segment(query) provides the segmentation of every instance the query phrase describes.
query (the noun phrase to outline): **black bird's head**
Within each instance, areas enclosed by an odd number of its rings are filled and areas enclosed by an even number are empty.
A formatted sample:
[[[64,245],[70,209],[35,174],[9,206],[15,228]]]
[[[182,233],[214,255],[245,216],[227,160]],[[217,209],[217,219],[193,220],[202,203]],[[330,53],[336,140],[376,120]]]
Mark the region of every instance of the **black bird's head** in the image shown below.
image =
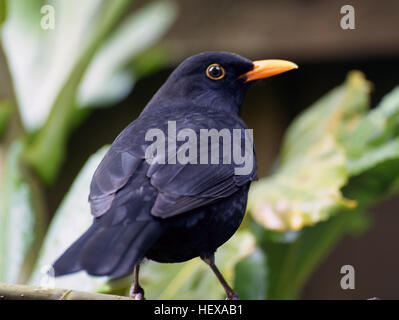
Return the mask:
[[[149,105],[154,104],[158,105],[183,104],[189,103],[199,107],[211,108],[215,110],[238,113],[250,81],[266,78],[298,67],[292,62],[281,60],[269,60],[251,61],[236,54],[224,52],[205,52],[189,57],[178,66],[172,73],[164,84],[158,91],[152,100]]]

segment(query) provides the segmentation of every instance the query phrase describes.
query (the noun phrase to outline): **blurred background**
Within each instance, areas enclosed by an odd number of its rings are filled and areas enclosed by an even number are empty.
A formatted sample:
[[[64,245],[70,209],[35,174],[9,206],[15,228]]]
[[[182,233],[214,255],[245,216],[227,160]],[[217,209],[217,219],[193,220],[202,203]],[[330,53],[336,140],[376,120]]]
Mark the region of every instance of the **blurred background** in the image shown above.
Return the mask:
[[[371,83],[364,84],[364,105],[359,113],[358,122],[367,117],[368,108],[374,110],[384,97],[399,84],[399,2],[395,0],[376,1],[278,0],[218,0],[130,1],[91,0],[79,1],[1,0],[0,104],[0,180],[2,184],[0,210],[0,282],[21,283],[35,283],[43,261],[50,263],[81,231],[90,219],[88,212],[73,212],[81,208],[85,211],[88,189],[84,187],[91,175],[82,171],[90,160],[99,162],[91,156],[114,139],[139,113],[175,67],[188,56],[205,51],[232,51],[253,60],[272,58],[292,60],[300,66],[299,70],[259,82],[249,90],[243,109],[243,117],[248,126],[254,129],[260,179],[278,171],[286,129],[312,104],[332,89],[341,85],[351,70],[360,70]],[[397,236],[399,198],[396,194],[398,147],[385,159],[390,170],[381,167],[384,159],[367,168],[380,177],[384,174],[392,178],[373,194],[372,200],[362,207],[360,226],[346,231],[346,219],[338,224],[339,232],[329,233],[329,225],[352,208],[327,208],[328,214],[296,227],[290,226],[271,232],[256,214],[245,221],[243,228],[254,240],[255,251],[243,255],[236,264],[225,266],[239,288],[241,279],[252,279],[253,289],[242,287],[237,290],[246,298],[353,299],[367,299],[375,296],[384,299],[399,299],[398,255],[399,243]],[[362,201],[351,195],[352,182],[358,186],[368,188],[360,171],[336,184],[346,198]],[[356,289],[344,291],[340,285],[342,265],[353,265],[356,272]],[[355,30],[343,30],[340,25],[342,5],[351,4],[355,10]],[[195,298],[199,290],[193,283],[191,287],[174,289],[166,298],[176,298],[187,293]],[[398,112],[394,111],[388,122],[393,124],[389,133],[381,135],[391,142],[397,138]],[[288,268],[278,264],[275,252],[284,252],[291,246],[301,247],[288,256]],[[95,286],[105,292],[118,291],[125,286],[118,283],[104,286],[101,279]],[[260,264],[265,271],[250,277],[251,270]],[[78,218],[86,213],[88,217],[85,222],[73,229]],[[148,277],[147,287],[157,286],[151,283],[165,281]],[[305,265],[298,260],[299,254],[312,263]],[[179,273],[169,268],[166,279]],[[51,9],[54,8],[54,28],[51,28]],[[68,200],[73,192],[83,199]],[[326,243],[322,248],[312,248],[314,243]],[[282,192],[279,196],[289,202],[291,198]],[[312,234],[302,246],[300,239]],[[257,295],[246,294],[248,290],[259,291]],[[255,289],[260,278],[264,285]],[[74,222],[59,228],[67,220]],[[289,287],[279,292],[275,287]]]

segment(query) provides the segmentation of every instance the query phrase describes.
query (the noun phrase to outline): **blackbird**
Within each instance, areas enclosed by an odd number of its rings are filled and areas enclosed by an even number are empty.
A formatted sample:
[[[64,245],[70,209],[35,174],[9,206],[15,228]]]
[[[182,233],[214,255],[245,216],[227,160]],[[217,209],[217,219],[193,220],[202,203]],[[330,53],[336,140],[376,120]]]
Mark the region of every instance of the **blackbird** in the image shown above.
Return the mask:
[[[245,133],[248,128],[238,114],[250,81],[269,77],[296,68],[294,63],[282,60],[251,61],[236,54],[223,52],[206,52],[192,56],[181,63],[148,103],[138,118],[125,128],[114,141],[93,175],[89,198],[93,222],[89,229],[67,249],[53,266],[56,277],[84,270],[91,275],[118,278],[134,272],[134,279],[130,292],[131,298],[144,299],[144,292],[139,283],[139,267],[144,258],[164,263],[183,262],[198,256],[209,265],[225,289],[228,299],[238,299],[237,295],[227,283],[215,265],[214,256],[216,249],[228,240],[238,228],[244,216],[250,182],[257,179],[254,149]],[[165,149],[154,149],[155,138],[148,139],[149,129],[157,129],[156,133],[164,133]],[[192,137],[201,136],[204,128],[222,134],[212,140],[212,136],[204,143],[193,143]],[[240,156],[249,151],[251,163],[247,172],[236,169],[244,169],[245,163],[233,155],[236,145]],[[187,154],[187,150],[192,150],[189,161],[175,161]],[[183,130],[183,138],[179,134],[176,143],[172,125],[176,132]],[[180,149],[189,139],[191,148]],[[233,130],[239,130],[240,134],[235,136]],[[156,137],[162,142],[161,135]],[[216,150],[216,156],[211,154]]]

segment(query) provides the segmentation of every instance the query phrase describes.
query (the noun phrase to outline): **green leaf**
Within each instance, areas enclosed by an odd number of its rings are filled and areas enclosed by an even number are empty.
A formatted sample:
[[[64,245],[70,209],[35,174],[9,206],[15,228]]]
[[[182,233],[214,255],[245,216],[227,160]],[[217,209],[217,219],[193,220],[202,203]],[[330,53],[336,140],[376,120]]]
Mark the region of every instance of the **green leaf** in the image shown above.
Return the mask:
[[[234,285],[236,292],[241,299],[246,300],[262,300],[266,298],[267,294],[267,279],[268,269],[266,256],[262,250],[257,247],[248,257],[238,263],[235,268]]]
[[[22,149],[22,142],[15,142],[9,149],[5,161],[3,174],[0,173],[1,184],[0,193],[0,282],[16,283],[20,282],[23,277],[22,273],[25,259],[35,239],[35,214],[31,202],[31,191],[28,184],[23,180],[19,165],[19,161]],[[0,151],[0,163],[4,156]]]
[[[78,66],[83,69],[78,71],[84,74],[83,82],[79,87],[79,97],[69,97],[72,104],[76,98],[79,106],[91,105],[96,101],[104,105],[104,101],[99,98],[100,94],[109,103],[122,98],[126,93],[128,84],[133,85],[135,78],[131,72],[126,72],[126,64],[154,44],[163,34],[173,21],[176,15],[176,8],[173,2],[167,1],[154,2],[121,20],[124,9],[131,0],[108,1],[104,0],[87,0],[83,3],[77,0],[64,1],[56,0],[48,1],[49,5],[53,6],[55,15],[55,29],[43,30],[41,23],[48,13],[40,11],[45,2],[41,0],[8,0],[9,16],[3,34],[3,43],[12,76],[23,123],[28,131],[34,131],[44,124],[59,94],[63,89],[72,73]],[[115,20],[122,25],[108,28],[101,39],[97,38],[104,26],[103,22],[106,15],[117,15]],[[98,43],[93,59],[84,54],[93,46],[93,41]],[[90,59],[84,64],[78,64],[83,55]],[[116,85],[123,85],[123,89]],[[89,64],[87,71],[84,68]]]
[[[13,112],[13,106],[10,102],[6,101],[1,101],[0,104],[0,139],[6,128],[8,121],[10,118]]]
[[[282,161],[275,175],[266,179],[265,185],[269,187],[257,191],[257,196],[269,200],[279,199],[278,205],[273,208],[273,202],[258,212],[258,221],[264,222],[263,226],[270,226],[271,217],[287,223],[287,212],[292,212],[291,221],[288,215],[288,227],[292,227],[293,218],[297,214],[301,216],[299,228],[328,218],[326,222],[321,222],[314,226],[302,228],[291,237],[291,232],[279,233],[257,227],[251,227],[268,256],[269,281],[268,299],[293,299],[298,298],[302,288],[313,271],[345,234],[359,233],[365,230],[369,224],[365,211],[368,206],[398,191],[399,163],[399,141],[397,137],[399,130],[399,92],[398,88],[384,98],[378,107],[366,114],[368,106],[368,84],[357,74],[351,75],[346,85],[334,91],[322,99],[298,118],[290,128],[284,142]],[[344,198],[354,199],[357,204],[357,210],[343,210],[339,204]],[[327,187],[333,188],[329,191],[336,196],[331,203],[325,202],[319,206],[314,206],[317,201],[321,202]],[[316,154],[315,149],[325,141],[327,135],[331,140],[329,152]],[[309,221],[307,214],[299,204],[303,204],[307,198],[313,213]],[[338,168],[343,171],[341,175],[327,172]],[[337,158],[338,153],[340,161],[328,161]],[[302,160],[303,166],[297,166]],[[309,153],[309,147],[314,150]],[[292,186],[297,186],[293,192]],[[302,174],[301,180],[297,178]]]
[[[6,0],[0,0],[0,28],[1,26],[5,20],[6,18],[6,10],[7,12],[6,4]]]
[[[138,77],[142,77],[147,76],[152,73],[156,71],[161,67],[165,65],[168,61],[168,52],[165,45],[159,45],[150,48],[143,53],[133,59],[131,66],[134,74]]]
[[[101,0],[88,0],[83,3],[76,0],[66,1],[58,0],[48,1],[48,4],[54,7],[55,29],[44,30],[41,25],[42,19],[46,16],[40,12],[46,2],[41,0],[7,0],[8,16],[2,32],[2,42],[12,79],[21,116],[25,129],[30,132],[39,128],[45,121],[59,93],[77,62],[78,58],[88,46],[93,36],[93,28],[97,25],[95,20],[102,16],[92,13],[97,8],[101,12]]]
[[[91,156],[84,166],[75,180],[69,191],[63,200],[50,225],[41,249],[39,256],[29,283],[33,285],[39,285],[43,280],[48,269],[55,261],[92,223],[92,216],[90,212],[90,207],[87,199],[91,180],[95,170],[107,151],[109,147],[104,147]],[[100,278],[91,277],[83,272],[55,279],[55,286],[57,287],[85,291],[95,291],[95,289],[105,283],[104,277]]]
[[[3,44],[12,76],[22,119],[27,130],[32,133],[28,149],[24,154],[24,158],[35,170],[44,182],[51,183],[56,176],[64,157],[66,142],[71,131],[88,113],[80,111],[80,107],[110,105],[126,96],[130,91],[136,79],[129,65],[133,59],[142,54],[158,40],[173,21],[176,15],[176,8],[173,2],[165,1],[155,2],[129,15],[124,14],[132,0],[87,0],[83,3],[77,0],[64,1],[54,0],[48,2],[55,10],[55,29],[43,29],[41,21],[49,14],[41,11],[44,2],[40,0],[31,0],[26,7],[24,0],[9,0],[9,16],[3,32]],[[71,26],[70,21],[75,21]]]
[[[320,221],[325,220],[338,209],[356,207],[356,202],[342,197],[341,188],[347,183],[348,177],[345,149],[338,143],[347,133],[352,131],[369,107],[369,85],[360,72],[351,72],[344,84],[333,90],[298,117],[290,127],[283,141],[280,163],[275,173],[269,177],[263,179],[252,186],[249,201],[249,209],[254,218],[266,228],[282,231],[289,229],[298,230],[305,226],[314,224]]]
[[[176,16],[176,7],[172,2],[166,1],[157,1],[135,12],[131,15],[127,17],[114,33],[101,48],[91,63],[86,73],[79,90],[78,95],[78,105],[85,106],[99,105],[101,106],[108,105],[126,96],[130,91],[135,81],[135,74],[125,68],[133,59],[141,54],[161,38],[174,20]]]
[[[88,0],[84,2],[73,0],[67,1],[51,0],[47,3],[54,8],[55,29],[42,29],[42,22],[48,13],[41,10],[46,3],[41,0],[32,0],[28,2],[21,0],[8,0],[8,18],[3,31],[3,43],[12,77],[23,122],[27,130],[32,131],[41,127],[46,120],[60,93],[67,84],[70,78],[77,80],[82,77],[96,52],[107,39],[109,34],[115,33],[115,28],[128,5],[133,0],[118,0],[114,1],[98,0]],[[75,95],[69,98],[71,104],[75,103]],[[79,82],[74,84],[79,87]]]
[[[267,254],[268,261],[269,275],[268,279],[269,287],[267,299],[298,299],[302,288],[313,271],[334,247],[343,235],[350,233],[362,233],[369,225],[369,220],[363,211],[354,210],[356,211],[343,211],[331,217],[328,221],[322,222],[314,226],[305,228],[301,230],[298,238],[293,243],[286,243],[266,242],[261,246]]]
[[[399,192],[398,186],[399,172],[399,159],[388,159],[385,161],[381,162],[364,172],[351,178],[348,183],[343,189],[343,192],[346,196],[357,199],[360,206],[369,206],[388,198],[394,194]]]
[[[89,64],[97,51],[104,41],[112,32],[130,1],[131,0],[116,0],[114,1],[105,1],[97,8],[96,15],[96,27],[83,51],[78,57],[65,81],[57,93],[55,90],[56,96],[49,115],[45,124],[34,138],[32,143],[28,147],[24,155],[25,159],[36,171],[44,182],[53,182],[64,156],[66,143],[73,121],[76,110],[75,98],[81,81]],[[64,11],[69,15],[75,12],[74,7]],[[65,2],[61,1],[56,3],[60,5]],[[93,10],[89,12],[93,15]]]
[[[382,99],[381,103],[366,116],[353,131],[353,132],[342,141],[348,155],[348,169],[351,175],[357,175],[385,161],[399,158],[399,86]]]

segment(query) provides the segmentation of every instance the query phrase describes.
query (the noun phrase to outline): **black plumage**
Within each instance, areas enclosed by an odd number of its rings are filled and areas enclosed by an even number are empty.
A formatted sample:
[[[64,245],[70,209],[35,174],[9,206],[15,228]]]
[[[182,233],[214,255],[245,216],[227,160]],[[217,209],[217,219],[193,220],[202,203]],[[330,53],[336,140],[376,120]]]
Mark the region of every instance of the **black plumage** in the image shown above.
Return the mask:
[[[199,164],[200,150],[198,150],[198,164],[148,163],[145,159],[146,148],[153,142],[144,140],[149,129],[156,128],[168,134],[168,121],[175,121],[177,131],[189,128],[199,136],[202,129],[230,130],[248,128],[238,115],[249,82],[256,68],[256,63],[231,53],[209,52],[190,57],[177,67],[147,105],[139,117],[123,130],[113,143],[94,174],[91,185],[89,199],[94,218],[92,226],[54,263],[55,275],[59,276],[83,270],[92,275],[118,277],[128,274],[137,266],[132,295],[142,294],[142,290],[138,285],[138,265],[144,257],[161,262],[181,262],[200,256],[212,267],[226,289],[229,298],[237,297],[220,276],[213,262],[213,255],[217,248],[229,239],[238,228],[244,216],[250,182],[256,179],[256,164],[253,156],[253,167],[250,173],[245,175],[235,175],[235,168],[240,165],[234,162],[224,164],[222,148],[219,153],[219,164]],[[239,147],[244,148],[244,136],[242,134]],[[214,146],[208,140],[208,154]],[[214,64],[219,65],[222,69],[208,68]],[[221,70],[224,74],[222,78],[216,79]],[[178,147],[186,141],[179,141]]]

